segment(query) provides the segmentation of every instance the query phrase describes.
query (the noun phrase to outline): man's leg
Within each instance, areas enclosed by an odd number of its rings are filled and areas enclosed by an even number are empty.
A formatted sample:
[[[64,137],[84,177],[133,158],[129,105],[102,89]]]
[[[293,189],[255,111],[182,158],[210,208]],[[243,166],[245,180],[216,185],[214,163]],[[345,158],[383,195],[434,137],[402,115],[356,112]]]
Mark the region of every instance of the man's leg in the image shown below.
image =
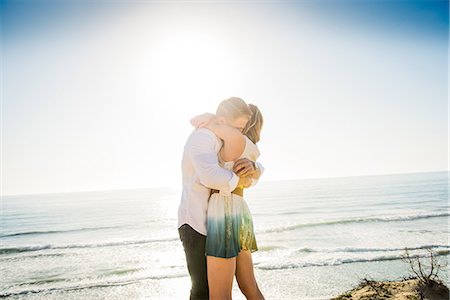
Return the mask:
[[[191,278],[192,285],[190,295],[190,300],[205,300],[209,299],[207,276],[206,258],[205,253],[206,236],[202,235],[186,224],[185,224],[179,228],[179,233],[183,246],[185,252],[188,270]]]

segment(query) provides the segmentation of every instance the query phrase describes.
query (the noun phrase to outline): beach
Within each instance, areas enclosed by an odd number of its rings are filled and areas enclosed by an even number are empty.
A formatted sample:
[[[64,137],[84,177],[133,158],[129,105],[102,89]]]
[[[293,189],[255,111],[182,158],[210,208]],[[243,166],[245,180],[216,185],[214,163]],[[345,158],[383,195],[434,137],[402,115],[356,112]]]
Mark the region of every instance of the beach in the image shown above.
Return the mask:
[[[245,196],[253,216],[259,250],[253,254],[256,277],[266,299],[329,299],[351,289],[363,278],[375,280],[399,280],[409,275],[409,265],[400,260],[406,247],[412,255],[427,255],[425,249],[430,248],[438,253],[437,259],[441,262],[449,261],[448,220],[448,172],[419,173],[263,182],[245,192]],[[26,299],[187,299],[190,286],[184,255],[176,226],[180,190],[161,188],[73,193],[3,196],[0,244],[1,279],[0,295]],[[233,293],[234,299],[244,299],[235,282]],[[449,286],[447,266],[439,276]]]

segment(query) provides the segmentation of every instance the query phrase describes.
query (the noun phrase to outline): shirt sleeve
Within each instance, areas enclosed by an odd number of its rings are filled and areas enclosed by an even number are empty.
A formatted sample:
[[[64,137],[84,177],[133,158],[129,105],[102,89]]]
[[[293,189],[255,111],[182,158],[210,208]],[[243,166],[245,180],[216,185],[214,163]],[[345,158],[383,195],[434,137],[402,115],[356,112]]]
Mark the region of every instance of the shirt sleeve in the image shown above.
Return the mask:
[[[259,168],[260,172],[260,175],[258,179],[254,179],[253,177],[252,182],[251,186],[252,185],[253,186],[257,184],[264,171],[264,168],[262,164],[256,161],[255,164],[258,170]]]
[[[215,150],[216,138],[211,134],[202,130],[195,130],[191,135],[187,144],[186,145],[189,154],[193,164],[194,169],[201,183],[205,186],[211,189],[214,189],[226,192],[231,192],[236,188],[239,181],[239,177],[231,171],[223,168],[219,165],[218,155]]]

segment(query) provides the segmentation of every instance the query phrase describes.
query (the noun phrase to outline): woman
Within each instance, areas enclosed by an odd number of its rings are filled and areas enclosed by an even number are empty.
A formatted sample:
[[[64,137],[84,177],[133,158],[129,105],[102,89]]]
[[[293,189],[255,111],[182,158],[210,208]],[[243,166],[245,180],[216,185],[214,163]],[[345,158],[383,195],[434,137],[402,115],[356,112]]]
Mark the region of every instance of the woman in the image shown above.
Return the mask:
[[[210,299],[231,299],[233,278],[236,277],[239,287],[247,299],[264,299],[255,279],[251,252],[258,250],[253,229],[253,224],[250,211],[243,197],[243,189],[238,190],[230,195],[219,191],[213,191],[208,204],[207,233],[206,244],[207,266]],[[230,126],[218,124],[215,119],[213,114],[204,114],[196,117],[190,121],[196,128],[205,127],[212,131],[223,141],[223,145],[219,153],[219,157],[222,167],[232,170],[234,161],[244,157],[254,161],[259,157],[259,151],[256,145],[260,138],[260,133],[263,123],[263,118],[257,106],[249,104],[252,115],[245,128],[241,131]],[[253,180],[250,174],[249,181]]]

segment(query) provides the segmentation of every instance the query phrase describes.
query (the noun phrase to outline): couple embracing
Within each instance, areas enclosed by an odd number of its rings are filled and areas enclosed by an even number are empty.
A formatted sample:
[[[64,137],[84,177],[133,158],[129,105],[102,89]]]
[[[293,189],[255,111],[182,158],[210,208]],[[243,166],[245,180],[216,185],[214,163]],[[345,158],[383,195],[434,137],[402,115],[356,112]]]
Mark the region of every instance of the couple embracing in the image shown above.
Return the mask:
[[[191,278],[192,285],[189,299],[231,299],[233,279],[236,276],[239,287],[247,299],[264,299],[255,279],[251,253],[257,250],[252,217],[243,196],[243,190],[255,184],[263,171],[263,167],[256,160],[260,154],[256,144],[259,140],[263,122],[263,118],[257,106],[245,103],[241,98],[233,97],[220,102],[215,114],[203,114],[192,119],[191,124],[196,128],[190,135],[185,145],[182,161],[182,178],[183,190],[178,212],[178,231],[185,252],[188,270]]]

